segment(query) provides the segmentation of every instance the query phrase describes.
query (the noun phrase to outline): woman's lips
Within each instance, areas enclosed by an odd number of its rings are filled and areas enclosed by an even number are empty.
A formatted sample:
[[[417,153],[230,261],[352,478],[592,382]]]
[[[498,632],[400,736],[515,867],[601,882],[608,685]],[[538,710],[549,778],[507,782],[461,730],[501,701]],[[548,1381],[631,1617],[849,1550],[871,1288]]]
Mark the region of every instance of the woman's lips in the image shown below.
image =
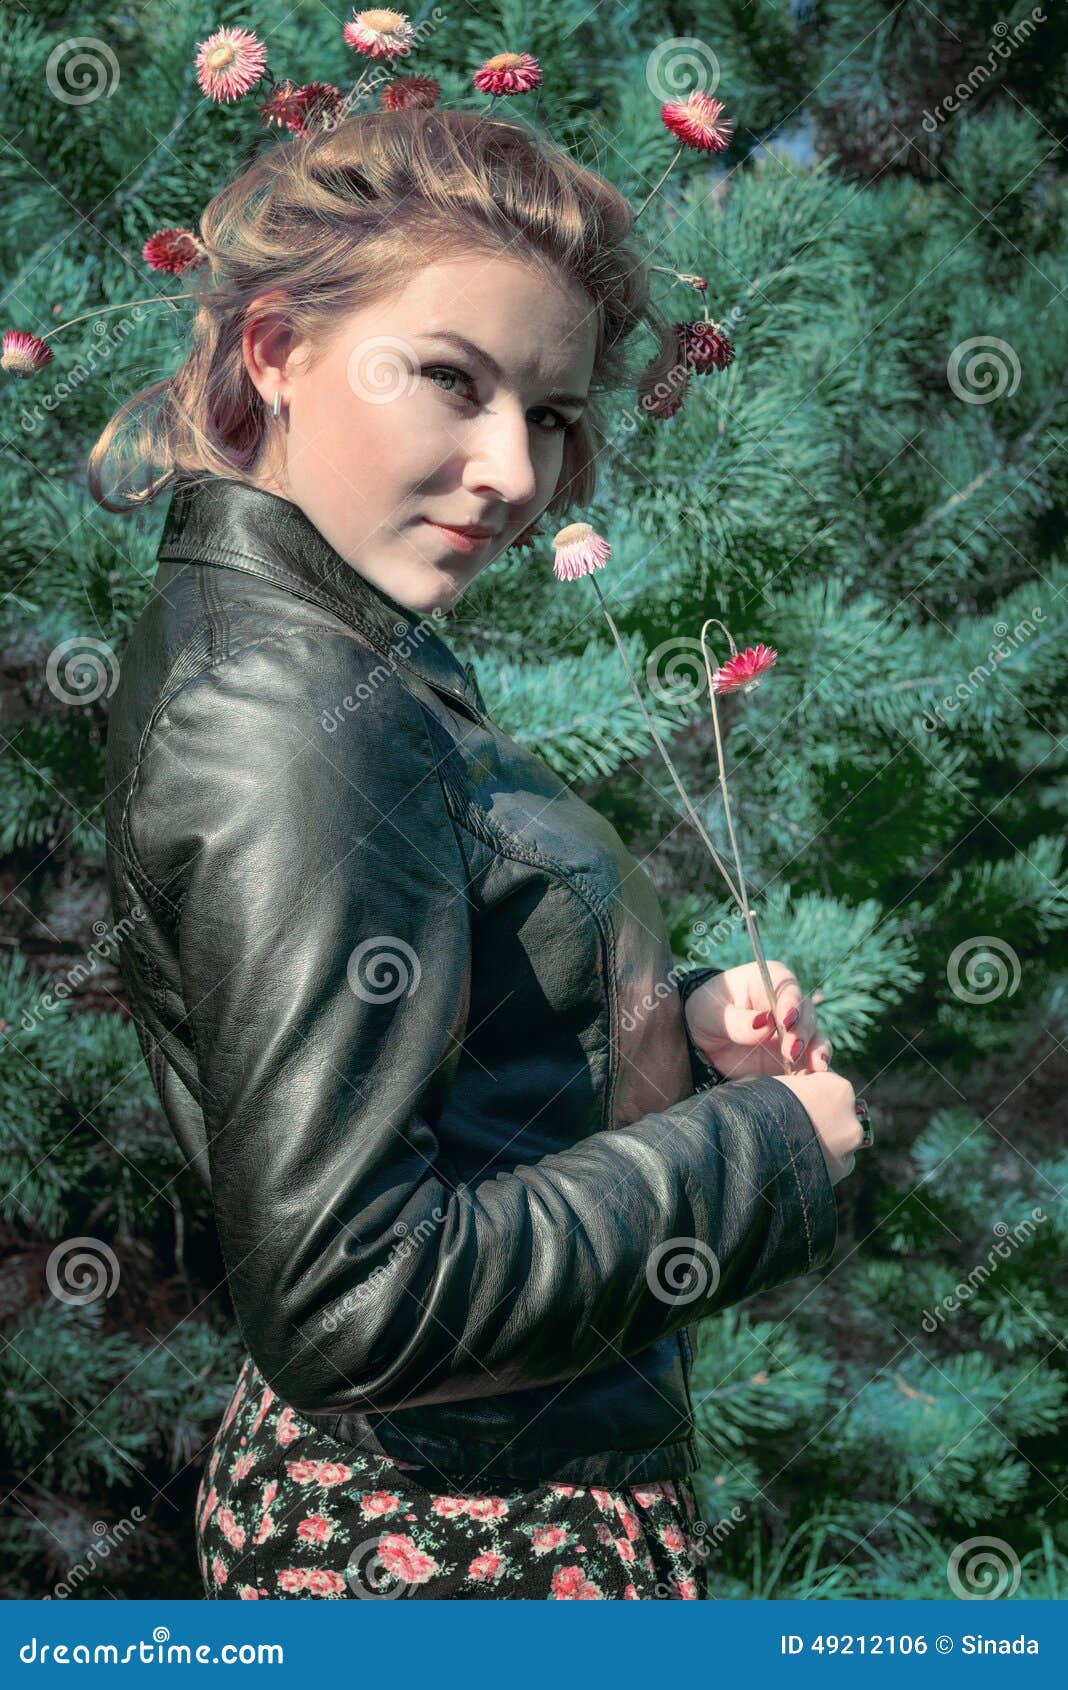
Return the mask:
[[[441,525],[426,518],[422,520],[447,544],[454,550],[467,554],[473,553],[485,546],[493,536],[487,535],[475,535]]]

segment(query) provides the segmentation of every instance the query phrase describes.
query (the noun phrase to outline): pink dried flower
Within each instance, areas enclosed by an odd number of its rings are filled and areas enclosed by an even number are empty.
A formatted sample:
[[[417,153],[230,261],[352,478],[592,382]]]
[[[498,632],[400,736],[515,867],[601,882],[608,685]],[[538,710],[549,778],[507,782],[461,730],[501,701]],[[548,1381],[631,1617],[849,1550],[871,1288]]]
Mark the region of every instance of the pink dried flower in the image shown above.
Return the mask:
[[[503,52],[488,59],[473,75],[473,84],[481,92],[496,96],[525,93],[540,85],[542,81],[541,69],[536,60],[528,53]]]
[[[5,371],[20,377],[26,377],[34,374],[52,359],[52,351],[42,339],[26,331],[8,330],[3,333],[3,343],[0,365]]]
[[[227,103],[242,97],[261,80],[267,66],[267,49],[254,34],[241,28],[222,28],[201,43],[196,54],[197,79],[203,93],[218,103]]]
[[[388,59],[409,54],[416,34],[406,15],[392,10],[376,8],[360,12],[354,12],[353,19],[344,25],[343,34],[345,41],[357,51],[373,59]]]
[[[728,147],[733,126],[733,121],[722,116],[724,110],[723,103],[700,91],[694,91],[683,101],[668,101],[661,106],[661,117],[666,126],[684,145],[698,150],[719,153]]]
[[[566,526],[557,533],[552,543],[555,549],[554,573],[559,580],[573,580],[592,573],[596,569],[604,566],[611,554],[611,547],[589,524],[580,522]]]
[[[776,650],[760,642],[756,647],[747,647],[744,653],[737,653],[713,673],[713,690],[717,693],[726,693],[741,690],[748,692],[757,686],[762,678],[777,660],[778,654]]]
[[[168,227],[156,231],[143,243],[142,258],[152,269],[174,275],[200,267],[207,259],[206,249],[193,231],[183,227]]]
[[[674,323],[681,357],[699,374],[707,374],[714,370],[722,371],[734,360],[734,350],[730,339],[709,322],[697,321],[689,323]]]
[[[380,95],[380,104],[383,109],[392,110],[414,108],[432,109],[440,97],[440,84],[435,78],[422,75],[413,75],[406,77],[398,77],[384,87]]]

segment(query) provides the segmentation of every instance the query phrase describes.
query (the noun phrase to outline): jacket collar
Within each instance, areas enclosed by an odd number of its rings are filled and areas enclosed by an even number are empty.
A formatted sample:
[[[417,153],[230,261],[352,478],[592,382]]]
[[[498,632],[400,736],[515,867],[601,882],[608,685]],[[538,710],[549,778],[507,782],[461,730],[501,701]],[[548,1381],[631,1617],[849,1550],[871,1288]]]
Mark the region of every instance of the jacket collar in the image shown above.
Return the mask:
[[[177,477],[157,555],[161,561],[181,560],[230,568],[270,580],[303,598],[325,606],[358,631],[392,664],[413,672],[442,695],[461,702],[478,718],[488,713],[472,664],[462,665],[436,630],[447,623],[445,617],[409,611],[347,563],[298,506],[283,497],[211,474],[205,478]]]

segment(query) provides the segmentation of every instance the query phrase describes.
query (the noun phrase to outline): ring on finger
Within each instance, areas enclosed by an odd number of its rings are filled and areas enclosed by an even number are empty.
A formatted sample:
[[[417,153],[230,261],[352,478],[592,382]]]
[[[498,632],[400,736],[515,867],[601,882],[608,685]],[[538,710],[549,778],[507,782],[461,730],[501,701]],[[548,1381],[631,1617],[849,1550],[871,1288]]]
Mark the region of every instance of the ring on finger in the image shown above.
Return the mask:
[[[871,1147],[875,1143],[870,1121],[868,1106],[864,1099],[858,1098],[855,1103],[855,1111],[862,1127],[863,1134],[860,1147],[865,1148]]]

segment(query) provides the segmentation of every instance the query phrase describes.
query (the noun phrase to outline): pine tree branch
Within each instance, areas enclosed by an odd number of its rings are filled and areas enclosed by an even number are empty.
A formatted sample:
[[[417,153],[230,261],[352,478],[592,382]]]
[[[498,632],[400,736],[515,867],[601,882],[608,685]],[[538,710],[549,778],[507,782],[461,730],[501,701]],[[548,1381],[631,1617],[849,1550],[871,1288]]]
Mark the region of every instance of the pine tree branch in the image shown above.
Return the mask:
[[[924,518],[905,534],[899,542],[880,558],[883,567],[894,564],[914,541],[935,526],[944,516],[970,499],[986,482],[1009,466],[1022,454],[1045,425],[1068,392],[1068,370],[1065,369],[1053,394],[1024,433],[1008,446],[1001,459],[972,479],[965,488],[955,492],[928,513]]]

